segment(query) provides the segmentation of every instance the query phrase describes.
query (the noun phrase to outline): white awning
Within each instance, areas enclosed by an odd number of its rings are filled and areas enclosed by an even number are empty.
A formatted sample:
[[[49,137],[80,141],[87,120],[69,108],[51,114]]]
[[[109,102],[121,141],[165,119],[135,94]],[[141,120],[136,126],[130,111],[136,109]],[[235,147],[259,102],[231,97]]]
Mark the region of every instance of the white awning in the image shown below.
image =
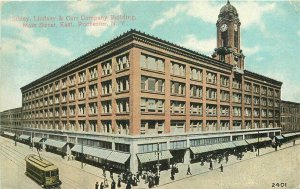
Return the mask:
[[[200,146],[194,147],[190,147],[191,151],[195,154],[205,153],[206,152],[210,152],[211,151],[210,148],[211,145],[208,145],[204,146]]]
[[[253,138],[251,139],[246,139],[246,141],[249,145],[250,144],[258,143],[258,138]]]
[[[45,145],[51,146],[59,148],[63,148],[67,143],[67,142],[52,140],[53,139],[48,139],[45,141]]]
[[[246,146],[249,144],[244,140],[241,140],[237,141],[233,141],[234,145],[238,147],[242,146]]]
[[[259,141],[261,142],[265,142],[273,140],[272,139],[268,137],[263,137],[262,138],[261,137]]]
[[[279,140],[283,140],[284,138],[280,135],[276,136],[275,137]]]
[[[108,156],[107,160],[114,162],[116,162],[122,164],[123,164],[129,159],[130,155],[129,153],[125,153],[114,151]]]
[[[224,143],[218,143],[209,145],[201,146],[192,147],[190,148],[191,150],[194,154],[198,154],[212,151],[228,149],[235,148],[235,144],[234,146],[233,142],[226,142]]]
[[[34,137],[33,140],[34,144],[35,143],[41,142],[42,138],[38,137]]]
[[[13,133],[4,131],[4,135],[5,135],[13,137],[16,135]]]
[[[282,134],[283,137],[287,138],[291,137],[296,136],[296,133],[288,133],[286,134]]]
[[[107,159],[109,155],[110,155],[112,151],[107,149],[97,148],[85,146],[82,147],[81,145],[76,145],[70,150],[78,153],[81,153],[92,156],[97,157],[104,159]]]
[[[158,161],[158,156],[157,152],[148,152],[150,153],[145,153],[137,154],[137,156],[141,163],[151,162],[156,161]],[[173,157],[171,153],[169,152],[171,151],[160,151],[159,154],[159,160],[169,159]]]
[[[246,142],[249,144],[251,144],[263,142],[271,141],[272,139],[268,137],[262,137],[258,138],[246,139]]]
[[[19,138],[25,140],[29,140],[30,138],[30,136],[28,135],[20,135]]]

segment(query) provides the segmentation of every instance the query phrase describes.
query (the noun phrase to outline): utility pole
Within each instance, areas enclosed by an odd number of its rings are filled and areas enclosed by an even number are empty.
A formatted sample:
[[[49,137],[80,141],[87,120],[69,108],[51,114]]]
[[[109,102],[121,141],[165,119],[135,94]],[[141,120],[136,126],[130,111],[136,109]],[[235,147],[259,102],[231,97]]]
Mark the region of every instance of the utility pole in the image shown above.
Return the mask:
[[[259,155],[259,140],[260,136],[259,129],[258,131],[258,157]]]
[[[158,148],[157,153],[158,158],[157,161],[157,173],[159,177],[160,175],[160,169],[159,158],[160,154],[159,143],[157,143],[158,147],[157,150]]]
[[[31,147],[31,148],[33,152],[33,134],[31,130],[31,135],[30,139],[29,144]]]
[[[83,139],[81,139],[81,169],[83,169],[83,155],[84,157],[83,150]]]
[[[15,130],[15,134],[14,138],[15,142],[15,146],[17,146],[17,137],[16,132]]]

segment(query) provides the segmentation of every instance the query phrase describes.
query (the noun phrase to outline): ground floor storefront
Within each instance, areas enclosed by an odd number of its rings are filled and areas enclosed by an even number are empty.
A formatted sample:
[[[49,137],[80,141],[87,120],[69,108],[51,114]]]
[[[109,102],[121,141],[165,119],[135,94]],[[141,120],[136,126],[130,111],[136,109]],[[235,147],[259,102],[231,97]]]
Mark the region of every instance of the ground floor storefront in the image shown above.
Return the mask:
[[[161,136],[149,136],[141,137],[121,136],[123,137],[113,136],[62,132],[58,133],[52,133],[32,130],[30,131],[4,131],[3,135],[10,137],[17,136],[13,133],[18,133],[18,137],[26,139],[29,137],[29,143],[37,146],[41,145],[48,151],[58,154],[70,160],[74,159],[118,173],[123,172],[130,172],[135,173],[142,170],[151,170],[156,171],[169,169],[174,165],[182,163],[195,163],[200,162],[202,163],[213,160],[221,161],[225,160],[232,154],[242,159],[244,153],[248,151],[254,151],[272,145],[272,138],[280,136],[280,129],[273,129],[264,128],[257,131],[253,130],[243,131],[235,131],[220,133],[202,133],[190,135],[179,135],[173,136],[169,135]]]

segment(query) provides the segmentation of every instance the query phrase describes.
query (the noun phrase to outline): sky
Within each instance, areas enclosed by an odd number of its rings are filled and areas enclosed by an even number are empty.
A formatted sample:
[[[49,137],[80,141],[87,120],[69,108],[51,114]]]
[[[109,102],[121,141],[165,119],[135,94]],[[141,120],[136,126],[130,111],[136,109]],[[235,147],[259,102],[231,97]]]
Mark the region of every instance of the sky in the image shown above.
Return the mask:
[[[220,8],[226,4],[226,0],[218,1],[82,1],[49,1],[45,2],[39,1],[24,2],[24,1],[0,2],[1,17],[0,44],[0,111],[20,107],[22,102],[20,88],[101,45],[131,29],[135,29],[193,50],[205,55],[211,55],[216,47],[216,23]],[[300,1],[244,1],[230,0],[231,4],[237,8],[241,24],[241,46],[245,57],[246,69],[283,82],[282,91],[282,100],[300,102],[300,54],[299,50],[300,42]]]

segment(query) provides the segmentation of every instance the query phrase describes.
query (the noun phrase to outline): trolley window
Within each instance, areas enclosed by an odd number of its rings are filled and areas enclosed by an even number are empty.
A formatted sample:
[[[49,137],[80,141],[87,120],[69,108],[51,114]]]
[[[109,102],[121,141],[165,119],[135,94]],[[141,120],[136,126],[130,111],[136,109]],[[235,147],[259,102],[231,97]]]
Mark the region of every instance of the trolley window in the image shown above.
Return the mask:
[[[53,170],[55,171],[51,171],[51,176],[57,176],[58,174],[58,170]]]
[[[50,177],[50,171],[48,172],[46,172],[46,177]]]

